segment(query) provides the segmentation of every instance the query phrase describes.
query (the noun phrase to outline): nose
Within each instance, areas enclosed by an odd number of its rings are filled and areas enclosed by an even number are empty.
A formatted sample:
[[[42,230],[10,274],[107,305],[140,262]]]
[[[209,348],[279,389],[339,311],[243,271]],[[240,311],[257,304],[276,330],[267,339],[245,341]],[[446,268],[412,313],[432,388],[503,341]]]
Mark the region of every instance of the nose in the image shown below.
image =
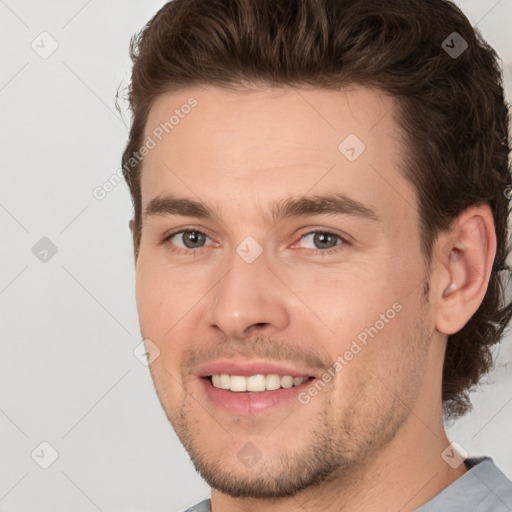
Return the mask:
[[[229,263],[229,267],[220,281],[212,290],[210,306],[206,315],[206,319],[209,325],[231,339],[240,339],[253,335],[258,331],[266,331],[268,334],[286,329],[289,324],[290,318],[289,308],[291,293],[276,276],[276,269],[270,268],[263,252],[253,263],[248,263],[235,252]]]

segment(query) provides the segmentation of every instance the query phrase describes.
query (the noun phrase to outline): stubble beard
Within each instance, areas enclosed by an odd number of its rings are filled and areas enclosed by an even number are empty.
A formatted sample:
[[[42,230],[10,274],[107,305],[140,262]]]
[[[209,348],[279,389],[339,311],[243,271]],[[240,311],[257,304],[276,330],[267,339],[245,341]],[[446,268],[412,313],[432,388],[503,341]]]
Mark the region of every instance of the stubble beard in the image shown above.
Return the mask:
[[[317,413],[312,415],[309,428],[297,447],[293,447],[293,439],[282,433],[288,421],[293,421],[293,414],[276,429],[274,435],[283,435],[282,453],[262,453],[261,461],[252,468],[244,468],[236,457],[236,453],[230,453],[230,447],[250,440],[249,434],[239,441],[234,435],[228,442],[228,448],[222,451],[222,458],[214,456],[204,441],[204,433],[210,429],[205,421],[206,413],[183,387],[178,404],[165,393],[166,378],[159,383],[157,372],[152,372],[155,388],[165,413],[198,472],[211,487],[227,495],[238,498],[275,499],[295,496],[302,491],[316,486],[334,484],[339,493],[353,485],[355,475],[363,475],[379,452],[393,440],[412,414],[412,408],[419,394],[420,382],[418,377],[424,369],[423,365],[432,338],[424,322],[428,315],[428,300],[422,304],[427,307],[413,322],[413,330],[404,334],[406,356],[403,361],[404,368],[397,385],[402,392],[399,398],[392,390],[387,390],[386,400],[371,401],[385,385],[371,370],[354,388],[358,393],[357,398],[338,417],[329,392],[315,398],[323,400],[323,405]],[[367,387],[363,382],[364,378],[373,379],[373,384]]]
[[[262,458],[254,467],[245,468],[234,452],[229,454],[229,448],[223,451],[223,459],[216,458],[204,443],[205,424],[190,416],[190,403],[183,403],[178,412],[167,416],[198,472],[211,487],[227,495],[238,498],[274,499],[294,496],[308,488],[335,483],[338,491],[350,486],[353,476],[369,464],[376,453],[393,439],[411,413],[400,400],[394,399],[389,410],[374,414],[374,423],[363,422],[360,416],[346,412],[341,421],[335,421],[330,400],[326,399],[324,408],[311,418],[309,430],[297,447],[293,446],[294,440],[279,445],[284,447],[282,453],[262,453]],[[234,436],[229,445],[239,444]],[[286,421],[275,431],[279,435],[278,430],[286,427]],[[248,436],[242,440],[242,444],[251,440]]]

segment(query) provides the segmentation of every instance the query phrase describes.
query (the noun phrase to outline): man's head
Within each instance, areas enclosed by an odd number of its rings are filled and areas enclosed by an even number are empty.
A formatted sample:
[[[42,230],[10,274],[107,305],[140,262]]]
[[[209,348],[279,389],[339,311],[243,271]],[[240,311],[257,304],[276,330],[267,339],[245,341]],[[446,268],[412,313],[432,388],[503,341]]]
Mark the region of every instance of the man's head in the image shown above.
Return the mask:
[[[213,486],[235,496],[274,497],[288,495],[350,469],[355,476],[377,454],[390,449],[395,441],[429,434],[432,413],[462,414],[469,407],[467,393],[491,364],[490,347],[500,339],[512,313],[512,306],[504,303],[499,271],[509,251],[507,235],[509,169],[508,120],[496,57],[456,7],[445,1],[253,1],[223,2],[177,0],[164,6],[132,44],[134,64],[130,95],[134,118],[122,165],[134,202],[133,236],[137,270],[137,299],[142,333],[161,352],[150,368],[162,406],[203,477]],[[295,389],[241,395],[218,387],[247,385],[248,380],[226,376],[262,374],[297,377]],[[253,378],[249,385],[261,386],[261,378]]]

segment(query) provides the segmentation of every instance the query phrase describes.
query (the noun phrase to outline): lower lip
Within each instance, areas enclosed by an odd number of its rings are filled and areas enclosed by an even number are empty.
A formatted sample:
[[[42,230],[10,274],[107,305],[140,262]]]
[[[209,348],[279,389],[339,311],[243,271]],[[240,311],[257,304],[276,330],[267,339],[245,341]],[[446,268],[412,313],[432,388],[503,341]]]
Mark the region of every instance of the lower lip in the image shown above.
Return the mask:
[[[208,378],[200,378],[201,385],[209,401],[228,413],[242,415],[251,415],[268,412],[287,403],[295,401],[299,404],[298,395],[308,387],[313,384],[316,379],[309,379],[298,386],[287,388],[282,388],[273,391],[251,392],[234,392],[214,387]]]

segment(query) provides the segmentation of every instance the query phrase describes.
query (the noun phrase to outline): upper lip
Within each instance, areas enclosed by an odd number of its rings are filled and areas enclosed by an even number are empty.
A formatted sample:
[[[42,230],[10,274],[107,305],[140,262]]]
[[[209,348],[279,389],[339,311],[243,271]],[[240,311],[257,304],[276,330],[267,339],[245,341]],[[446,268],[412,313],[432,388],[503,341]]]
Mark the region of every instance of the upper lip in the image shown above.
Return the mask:
[[[216,360],[200,366],[196,373],[197,376],[202,378],[218,374],[224,374],[244,376],[248,376],[260,374],[276,374],[281,376],[304,377],[315,376],[315,372],[310,369],[300,369],[293,366],[280,363],[276,363],[268,361],[244,360],[246,361],[222,360]]]

